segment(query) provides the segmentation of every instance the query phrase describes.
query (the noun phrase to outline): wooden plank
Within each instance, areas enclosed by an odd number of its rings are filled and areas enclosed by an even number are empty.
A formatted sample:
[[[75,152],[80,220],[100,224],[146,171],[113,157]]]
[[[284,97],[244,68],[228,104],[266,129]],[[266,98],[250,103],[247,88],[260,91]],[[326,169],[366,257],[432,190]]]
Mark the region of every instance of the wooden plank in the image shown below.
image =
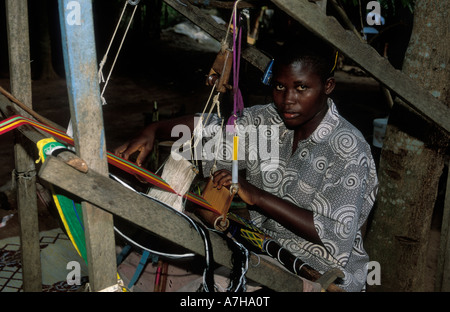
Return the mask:
[[[225,37],[226,31],[226,27],[217,23],[211,16],[206,14],[196,6],[188,2],[182,3],[176,0],[163,0],[169,5],[187,18],[192,22],[201,28],[217,41],[222,42]],[[253,46],[249,46],[242,51],[242,57],[255,67],[262,71],[264,71],[270,60],[270,58]]]
[[[84,174],[66,165],[54,157],[49,157],[40,170],[39,175],[42,179],[59,187],[74,195],[124,219],[129,221],[197,254],[205,256],[204,241],[189,222],[169,208],[134,192],[124,187],[120,184],[92,170]],[[263,259],[258,259],[255,255],[251,255],[250,263],[259,263],[258,267],[250,265],[246,277],[254,281],[267,286],[276,291],[303,291],[303,285],[302,280],[283,269]],[[232,269],[232,254],[225,240],[214,232],[209,232],[210,240],[213,252],[214,262]]]
[[[58,0],[63,50],[73,131],[76,151],[78,156],[86,161],[89,167],[104,175],[108,174],[107,158],[100,93],[97,72],[97,61],[92,8],[92,0],[80,0],[76,1]],[[93,291],[100,291],[117,283],[115,257],[115,245],[112,215],[101,210],[89,203],[82,203],[86,242],[90,286]]]
[[[48,138],[50,135],[42,131],[32,127],[26,126],[21,126],[16,129],[29,140],[33,142],[33,143],[37,143],[40,139]],[[18,108],[4,96],[0,94],[0,109],[4,116],[9,117],[16,115],[22,115],[23,111]],[[31,119],[36,120],[32,117],[27,117]]]
[[[434,122],[448,135],[450,131],[450,110],[446,105],[435,98],[426,90],[419,85],[408,76],[395,68],[371,46],[366,43],[362,43],[358,37],[353,33],[344,29],[337,20],[324,14],[317,5],[306,0],[270,0],[276,5],[316,35],[328,42],[337,49],[354,61],[381,83],[397,95],[406,102],[423,117]]]
[[[12,102],[25,111],[31,116],[37,120],[38,121],[52,127],[61,131],[66,131],[62,127],[41,115],[37,113],[29,107],[20,101],[6,90],[4,89],[0,86],[0,93],[10,100]]]
[[[450,291],[450,175],[449,164],[447,160],[446,174],[447,173],[446,189],[443,212],[441,232],[440,241],[440,253],[438,257],[438,265],[436,275],[436,285],[435,290],[441,292],[446,292]]]
[[[36,183],[34,159],[28,154],[26,146],[27,142],[20,133],[16,133],[15,137],[16,141],[14,146],[15,164],[15,177],[17,180],[17,199],[20,229],[21,254],[23,281],[23,290],[26,292],[42,291],[42,278],[40,254],[38,218],[36,187]],[[12,93],[27,106],[31,108],[32,101],[31,88],[30,50],[29,39],[28,12],[27,0],[7,0],[6,5],[9,61],[10,65],[10,81]]]

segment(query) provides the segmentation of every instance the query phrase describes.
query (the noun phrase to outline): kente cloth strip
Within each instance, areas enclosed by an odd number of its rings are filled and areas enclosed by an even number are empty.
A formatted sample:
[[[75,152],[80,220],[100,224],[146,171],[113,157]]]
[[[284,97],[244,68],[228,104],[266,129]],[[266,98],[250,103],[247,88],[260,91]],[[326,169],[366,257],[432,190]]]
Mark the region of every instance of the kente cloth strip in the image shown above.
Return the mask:
[[[108,163],[132,175],[137,175],[142,178],[147,182],[160,188],[170,192],[176,193],[167,182],[166,182],[159,176],[147,170],[140,167],[135,164],[113,154],[108,151],[107,156]],[[74,145],[74,141],[70,136],[59,130],[36,121],[20,115],[16,115],[4,120],[0,124],[0,135],[27,124],[44,131],[55,137],[55,139],[62,141],[72,146]],[[183,196],[190,201],[209,210],[219,214],[209,203],[200,196],[190,192],[188,192]]]

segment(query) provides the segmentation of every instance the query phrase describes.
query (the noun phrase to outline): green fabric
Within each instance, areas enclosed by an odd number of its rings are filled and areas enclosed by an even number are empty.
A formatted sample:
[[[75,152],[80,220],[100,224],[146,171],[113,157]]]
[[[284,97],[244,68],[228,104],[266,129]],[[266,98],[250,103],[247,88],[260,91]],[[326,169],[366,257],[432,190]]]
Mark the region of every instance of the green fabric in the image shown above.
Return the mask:
[[[81,203],[77,202],[63,194],[63,192],[57,188],[51,187],[51,189],[54,201],[64,225],[67,234],[82,258],[83,258],[87,264],[85,233]],[[54,150],[61,147],[66,148],[66,146],[56,141],[50,141],[43,146],[41,156],[44,162],[48,155]]]

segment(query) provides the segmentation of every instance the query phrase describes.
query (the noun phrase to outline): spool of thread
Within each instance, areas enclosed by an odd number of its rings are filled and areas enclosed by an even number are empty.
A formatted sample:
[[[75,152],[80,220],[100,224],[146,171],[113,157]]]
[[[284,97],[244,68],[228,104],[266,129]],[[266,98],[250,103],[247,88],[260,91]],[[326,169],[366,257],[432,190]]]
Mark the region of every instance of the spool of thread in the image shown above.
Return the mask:
[[[239,140],[239,136],[234,136],[233,139],[233,149],[232,168],[232,183],[238,184],[238,150]]]

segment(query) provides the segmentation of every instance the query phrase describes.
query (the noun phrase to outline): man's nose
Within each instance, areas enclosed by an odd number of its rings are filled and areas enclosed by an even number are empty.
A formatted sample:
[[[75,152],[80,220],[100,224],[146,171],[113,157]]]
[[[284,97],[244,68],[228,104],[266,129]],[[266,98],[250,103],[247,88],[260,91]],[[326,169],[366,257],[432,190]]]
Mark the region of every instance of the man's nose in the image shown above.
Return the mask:
[[[285,103],[285,105],[291,105],[295,103],[296,103],[297,99],[297,95],[295,91],[296,90],[292,90],[288,89],[286,92],[284,101]]]

